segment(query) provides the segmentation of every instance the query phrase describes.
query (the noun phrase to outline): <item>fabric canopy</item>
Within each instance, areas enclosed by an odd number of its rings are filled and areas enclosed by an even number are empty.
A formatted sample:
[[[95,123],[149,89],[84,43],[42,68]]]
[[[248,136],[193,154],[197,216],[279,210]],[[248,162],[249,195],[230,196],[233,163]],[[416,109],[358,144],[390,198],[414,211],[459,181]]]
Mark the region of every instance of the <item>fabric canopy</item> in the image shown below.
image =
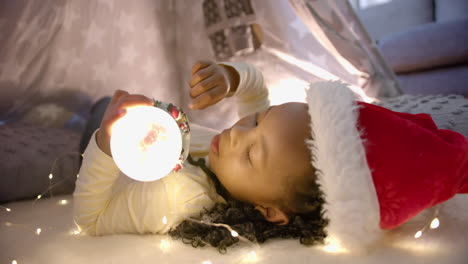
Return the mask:
[[[42,1],[10,0],[0,3],[0,87],[2,91],[0,102],[0,118],[4,120],[20,116],[35,105],[46,102],[59,102],[74,111],[82,111],[85,115],[90,104],[103,96],[111,95],[116,88],[144,94],[185,107],[188,102],[187,84],[191,67],[196,60],[200,59],[249,61],[263,70],[272,94],[272,103],[303,100],[303,88],[308,82],[323,79],[340,79],[364,90],[370,98],[399,95],[398,84],[347,2],[341,1],[274,0],[270,1],[210,0],[176,1],[172,0],[108,1]],[[201,113],[188,111],[189,118],[194,122],[216,128],[222,128],[236,120],[233,102],[214,107]],[[232,50],[222,56],[216,53],[216,41],[223,40],[223,31],[228,38],[227,44]]]

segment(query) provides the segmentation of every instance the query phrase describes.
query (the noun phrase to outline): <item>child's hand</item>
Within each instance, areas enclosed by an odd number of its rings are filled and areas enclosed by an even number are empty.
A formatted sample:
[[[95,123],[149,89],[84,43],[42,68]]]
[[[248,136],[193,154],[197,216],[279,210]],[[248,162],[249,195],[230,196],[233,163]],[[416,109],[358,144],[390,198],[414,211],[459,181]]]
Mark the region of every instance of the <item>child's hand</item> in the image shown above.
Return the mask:
[[[203,109],[217,103],[227,96],[230,92],[234,92],[237,88],[239,80],[239,75],[233,68],[219,65],[211,61],[197,61],[192,68],[192,76],[190,82],[190,95],[192,99],[189,105],[190,109]]]
[[[130,94],[127,91],[117,90],[114,94],[108,106],[101,122],[100,127],[96,135],[96,140],[97,144],[102,151],[111,157],[110,144],[111,130],[113,125],[117,120],[125,115],[127,108],[137,106],[152,106],[154,101],[144,95]]]

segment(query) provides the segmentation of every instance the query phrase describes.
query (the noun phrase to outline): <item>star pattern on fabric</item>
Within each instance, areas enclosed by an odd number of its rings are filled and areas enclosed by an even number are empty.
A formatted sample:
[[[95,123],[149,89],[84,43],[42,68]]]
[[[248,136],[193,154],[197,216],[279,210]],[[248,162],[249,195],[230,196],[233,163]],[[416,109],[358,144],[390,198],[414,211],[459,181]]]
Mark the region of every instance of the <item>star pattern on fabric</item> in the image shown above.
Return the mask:
[[[108,64],[109,63],[100,63],[93,66],[93,80],[98,81],[102,83],[105,83],[109,78],[112,74],[112,72]]]
[[[73,9],[65,9],[67,12],[63,23],[63,27],[66,32],[69,32],[76,21],[80,19],[81,18],[80,14]]]
[[[133,16],[124,12],[121,15],[119,20],[118,21],[118,27],[123,35],[129,34],[135,31],[134,18]]]
[[[105,6],[106,6],[111,10],[113,10],[114,6],[114,0],[98,0],[98,4],[99,3]]]
[[[327,65],[327,56],[324,54],[315,54],[311,52],[306,52],[306,57],[310,63],[312,63],[320,67]]]
[[[54,60],[56,68],[60,69],[64,69],[65,68],[69,65],[70,55],[70,51],[67,51],[63,49],[58,49],[54,57]]]
[[[136,57],[137,57],[137,52],[133,43],[131,43],[121,48],[121,54],[120,58],[121,62],[125,63],[128,65],[133,65]]]
[[[149,77],[155,73],[156,64],[154,60],[150,57],[148,57],[142,67],[143,72],[145,73],[146,77]]]
[[[140,85],[134,80],[132,80],[130,84],[126,86],[126,89],[130,92],[136,93],[141,90],[141,85]]]
[[[307,35],[310,34],[309,30],[300,19],[299,17],[295,17],[293,21],[288,24],[298,35],[301,40]]]
[[[157,45],[156,44],[157,37],[160,33],[159,30],[160,29],[153,24],[147,27],[146,27],[143,33],[144,39],[145,44],[151,46]]]
[[[24,30],[29,24],[29,23],[23,20],[19,20],[21,21],[18,21],[17,25],[16,23],[17,30],[21,31],[25,31]]]
[[[84,60],[83,56],[79,56],[77,53],[75,56],[74,55],[70,61],[70,66],[72,70],[80,70],[82,66],[83,64],[84,66]]]
[[[97,26],[95,22],[93,22],[95,21],[91,22],[90,27],[84,32],[85,38],[85,44],[86,48],[88,48],[94,45],[100,48],[103,44],[104,31],[101,27]]]

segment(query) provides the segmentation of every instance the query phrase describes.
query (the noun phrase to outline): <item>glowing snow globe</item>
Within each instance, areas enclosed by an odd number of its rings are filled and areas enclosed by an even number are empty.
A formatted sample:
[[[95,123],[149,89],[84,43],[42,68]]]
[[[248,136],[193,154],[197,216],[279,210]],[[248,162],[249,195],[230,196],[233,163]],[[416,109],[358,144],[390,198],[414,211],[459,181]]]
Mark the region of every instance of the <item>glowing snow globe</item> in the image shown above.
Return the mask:
[[[177,171],[181,169],[184,161],[187,157],[189,152],[190,130],[187,118],[184,112],[178,107],[172,104],[154,100],[154,106],[140,106],[128,108],[126,114],[115,123],[113,127],[110,141],[111,153],[116,164],[121,171],[130,178],[140,181],[152,181],[160,179],[166,176],[173,171]]]

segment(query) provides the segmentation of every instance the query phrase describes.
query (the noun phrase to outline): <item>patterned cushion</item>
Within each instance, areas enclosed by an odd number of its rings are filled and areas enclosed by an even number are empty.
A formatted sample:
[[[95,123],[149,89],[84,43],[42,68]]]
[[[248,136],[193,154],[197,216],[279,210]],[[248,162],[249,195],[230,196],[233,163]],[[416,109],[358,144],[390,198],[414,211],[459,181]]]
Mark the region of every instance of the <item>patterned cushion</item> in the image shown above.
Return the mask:
[[[80,134],[64,129],[43,127],[35,125],[23,123],[9,123],[11,124],[0,125],[0,154],[1,158],[0,169],[1,184],[0,185],[0,202],[31,198],[35,197],[40,194],[43,196],[70,193],[73,191],[77,174],[79,170],[81,159],[78,149]],[[51,172],[53,173],[52,179],[48,179]]]
[[[421,113],[429,114],[440,129],[446,129],[455,131],[462,134],[468,139],[468,100],[459,95],[404,95],[380,102],[377,104],[394,111],[414,114]]]

